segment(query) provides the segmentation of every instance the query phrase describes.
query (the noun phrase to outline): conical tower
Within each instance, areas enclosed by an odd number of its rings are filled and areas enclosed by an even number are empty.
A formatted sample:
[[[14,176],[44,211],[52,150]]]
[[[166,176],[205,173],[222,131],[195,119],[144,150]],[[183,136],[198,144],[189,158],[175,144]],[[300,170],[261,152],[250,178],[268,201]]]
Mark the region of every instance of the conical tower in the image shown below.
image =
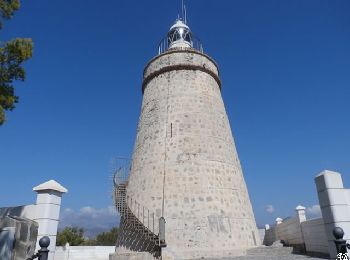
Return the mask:
[[[150,60],[145,68],[142,86],[143,98],[136,139],[129,176],[127,182],[116,181],[117,206],[122,215],[121,234],[117,243],[118,250],[125,249],[133,251],[148,251],[156,255],[160,254],[170,256],[174,259],[190,259],[216,257],[224,257],[244,254],[247,248],[259,245],[260,241],[252,208],[222,97],[218,67],[214,60],[203,52],[202,46],[194,36],[186,23],[179,18],[170,29],[166,37],[159,46],[159,55]],[[166,223],[164,232],[163,219]]]

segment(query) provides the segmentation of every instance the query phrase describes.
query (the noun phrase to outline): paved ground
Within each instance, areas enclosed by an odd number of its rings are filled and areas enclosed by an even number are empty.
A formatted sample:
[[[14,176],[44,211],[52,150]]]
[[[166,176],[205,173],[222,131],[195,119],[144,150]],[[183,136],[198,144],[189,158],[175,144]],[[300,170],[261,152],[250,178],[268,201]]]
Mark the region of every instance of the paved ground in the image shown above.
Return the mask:
[[[245,256],[229,258],[216,259],[209,259],[211,260],[313,260],[328,259],[326,258],[320,258],[297,254],[292,253],[292,248],[288,247],[258,247],[260,248],[256,248],[248,250],[247,255]]]

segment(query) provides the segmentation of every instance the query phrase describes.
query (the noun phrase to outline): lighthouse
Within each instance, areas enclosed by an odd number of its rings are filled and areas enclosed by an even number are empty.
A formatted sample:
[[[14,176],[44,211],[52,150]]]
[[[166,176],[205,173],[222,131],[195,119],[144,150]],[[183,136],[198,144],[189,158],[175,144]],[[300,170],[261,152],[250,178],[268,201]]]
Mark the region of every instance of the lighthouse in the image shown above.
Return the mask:
[[[159,45],[158,55],[151,59],[145,67],[141,89],[143,98],[131,164],[117,169],[115,177],[115,202],[121,216],[120,232],[116,247],[116,254],[129,254],[135,252],[147,252],[155,257],[161,256],[165,259],[186,259],[217,258],[244,255],[247,249],[259,245],[260,241],[250,200],[221,93],[222,86],[217,63],[204,52],[202,45],[192,32],[184,19],[177,19]]]

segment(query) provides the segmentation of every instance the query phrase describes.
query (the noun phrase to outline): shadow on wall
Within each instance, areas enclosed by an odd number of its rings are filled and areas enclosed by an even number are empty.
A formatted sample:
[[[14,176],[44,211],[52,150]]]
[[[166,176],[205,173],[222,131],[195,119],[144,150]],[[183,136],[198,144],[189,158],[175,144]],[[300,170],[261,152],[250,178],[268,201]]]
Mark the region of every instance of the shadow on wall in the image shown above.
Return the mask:
[[[33,205],[29,205],[25,206],[18,206],[14,207],[0,208],[0,217],[13,216],[22,217],[27,214],[26,213],[27,209],[26,208],[31,206]]]
[[[34,254],[38,232],[38,224],[30,219],[22,218],[8,215],[0,217],[0,260],[8,260],[12,259],[21,260],[25,260]],[[18,210],[22,207],[18,207],[16,209]]]

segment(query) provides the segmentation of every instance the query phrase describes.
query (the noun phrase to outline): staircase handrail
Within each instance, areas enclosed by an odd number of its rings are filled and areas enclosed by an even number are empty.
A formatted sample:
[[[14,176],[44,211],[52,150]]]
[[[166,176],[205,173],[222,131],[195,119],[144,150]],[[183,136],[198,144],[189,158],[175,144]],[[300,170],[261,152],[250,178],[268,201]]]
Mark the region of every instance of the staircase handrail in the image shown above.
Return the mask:
[[[133,199],[130,195],[126,195],[126,202],[125,200],[126,205],[125,206],[127,209],[120,212],[121,216],[127,214],[127,210],[128,208],[131,213],[135,216],[140,223],[142,223],[147,230],[157,236],[159,235],[159,224],[156,220],[156,216],[155,212],[144,206],[135,199]],[[132,163],[131,161],[127,161],[127,162],[121,165],[115,170],[113,178],[114,186],[114,200],[117,205],[117,200],[116,191],[124,185],[127,186],[128,178]]]

